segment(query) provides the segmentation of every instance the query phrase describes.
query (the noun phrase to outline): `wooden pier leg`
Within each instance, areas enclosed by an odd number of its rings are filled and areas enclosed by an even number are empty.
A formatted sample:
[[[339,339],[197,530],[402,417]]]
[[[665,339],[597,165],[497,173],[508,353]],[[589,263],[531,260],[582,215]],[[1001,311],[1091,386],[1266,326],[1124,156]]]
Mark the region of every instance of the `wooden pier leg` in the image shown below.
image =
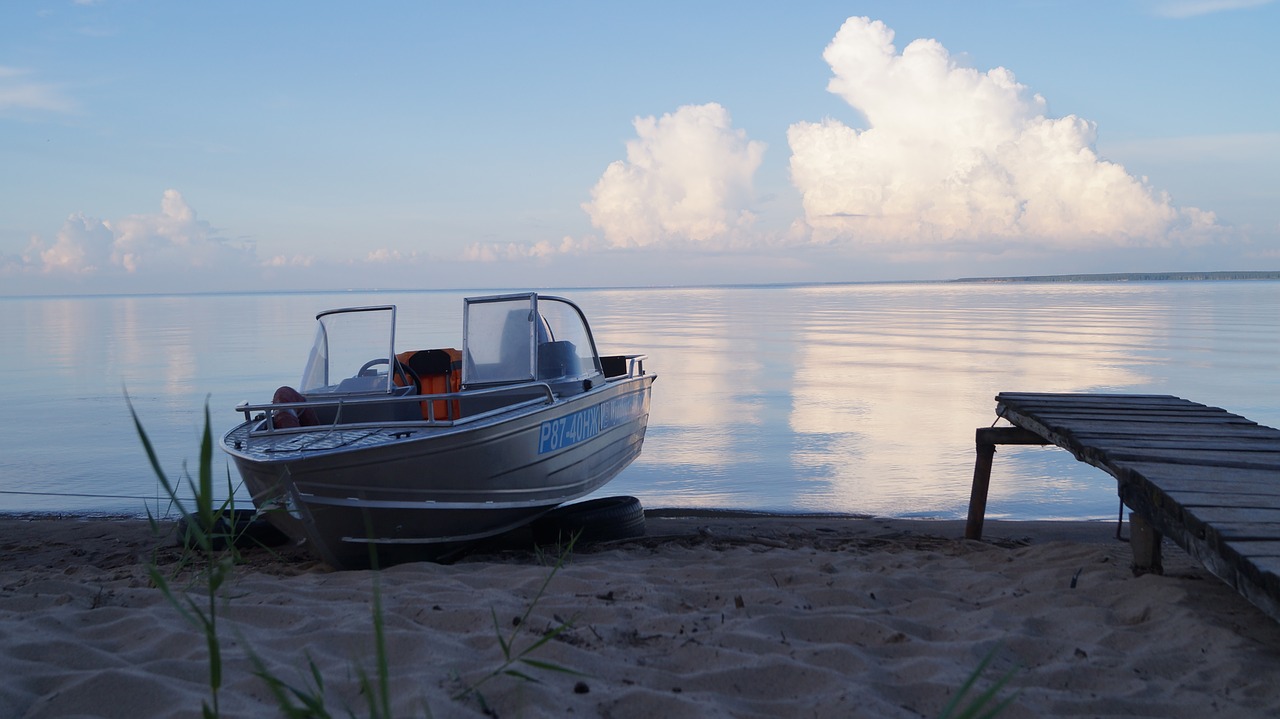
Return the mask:
[[[1130,512],[1130,542],[1133,554],[1133,570],[1136,575],[1148,573],[1163,574],[1162,555],[1161,549],[1162,541],[1162,534],[1154,528],[1147,516],[1134,512]]]
[[[982,534],[991,473],[995,451],[995,443],[983,442],[980,437],[976,443],[976,459],[968,514],[965,531],[965,539],[981,540]]]
[[[964,538],[977,540],[981,540],[988,496],[988,491],[996,444],[1035,445],[1046,445],[1049,441],[1027,429],[1015,427],[994,427],[978,428],[975,432],[976,460],[969,509]]]

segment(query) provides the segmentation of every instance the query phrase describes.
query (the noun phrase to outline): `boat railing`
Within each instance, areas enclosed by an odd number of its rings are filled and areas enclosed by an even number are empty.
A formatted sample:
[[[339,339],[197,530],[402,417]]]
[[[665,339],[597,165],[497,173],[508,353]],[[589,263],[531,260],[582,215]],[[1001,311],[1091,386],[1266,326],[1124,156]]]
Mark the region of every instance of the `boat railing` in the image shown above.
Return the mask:
[[[644,365],[644,361],[648,356],[644,354],[634,354],[630,355],[624,355],[628,361],[628,378],[645,375]]]
[[[335,419],[317,426],[326,427],[366,425],[385,426],[389,421],[368,421],[353,423],[342,423],[342,409],[352,407],[380,407],[419,403],[428,412],[423,419],[401,420],[419,426],[458,426],[481,420],[498,414],[532,406],[550,404],[555,401],[555,395],[547,382],[530,382],[518,384],[456,392],[394,396],[336,397],[332,399],[314,399],[303,402],[289,402],[254,404],[240,403],[234,410],[243,413],[247,422],[252,420],[254,412],[264,412],[262,428],[253,433],[284,431],[273,426],[275,411],[336,408]],[[458,401],[505,394],[524,394],[531,390],[539,392],[536,396],[452,419],[437,419],[436,414],[436,402],[454,403]]]
[[[647,354],[625,354],[600,357],[602,368],[607,380],[612,381],[632,378],[645,375],[644,364]]]

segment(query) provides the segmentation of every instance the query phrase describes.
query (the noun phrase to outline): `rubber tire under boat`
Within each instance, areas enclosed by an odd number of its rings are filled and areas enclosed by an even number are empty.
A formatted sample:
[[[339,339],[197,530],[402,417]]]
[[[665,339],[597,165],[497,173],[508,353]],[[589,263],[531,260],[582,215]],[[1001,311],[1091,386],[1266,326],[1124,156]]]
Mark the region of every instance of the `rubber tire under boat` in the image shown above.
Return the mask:
[[[577,546],[588,543],[643,537],[645,533],[645,520],[642,506],[637,498],[629,496],[613,496],[557,507],[535,521],[532,527],[535,542],[539,544],[566,544],[578,534]]]

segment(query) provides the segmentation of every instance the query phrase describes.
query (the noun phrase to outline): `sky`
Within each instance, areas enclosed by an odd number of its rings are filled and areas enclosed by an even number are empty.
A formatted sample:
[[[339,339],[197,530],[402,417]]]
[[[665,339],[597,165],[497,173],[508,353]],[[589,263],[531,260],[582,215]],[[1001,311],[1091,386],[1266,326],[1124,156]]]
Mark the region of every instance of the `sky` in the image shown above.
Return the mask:
[[[953,2],[415,2],[174,2],[158,0],[31,0],[0,5],[0,295],[369,289],[534,288],[931,280],[983,276],[1219,270],[1280,270],[1280,5],[1273,0],[1172,0]]]

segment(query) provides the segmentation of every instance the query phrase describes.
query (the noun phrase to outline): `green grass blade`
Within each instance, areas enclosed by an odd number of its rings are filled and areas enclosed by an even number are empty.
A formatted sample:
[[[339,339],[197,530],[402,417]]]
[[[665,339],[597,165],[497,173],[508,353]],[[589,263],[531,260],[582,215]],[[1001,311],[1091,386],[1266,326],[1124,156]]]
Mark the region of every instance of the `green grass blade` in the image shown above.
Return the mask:
[[[518,661],[524,664],[540,669],[560,673],[576,676],[590,676],[579,671],[550,662],[533,659],[523,658]]]
[[[970,700],[961,708],[962,703],[991,663],[999,649],[998,645],[985,656],[939,715],[939,719],[992,719],[1000,714],[1017,697],[1016,693],[1004,699],[994,706],[989,706],[996,696],[1014,676],[1017,672],[1016,668],[1006,673],[983,692]]]
[[[146,568],[150,579],[161,591],[166,600],[179,611],[180,616],[186,621],[192,625],[197,627],[201,626],[200,622],[189,612],[177,598],[168,582],[163,575],[153,563]]]
[[[519,670],[507,668],[502,674],[520,679],[532,683],[541,683],[537,679],[532,676],[519,671]]]
[[[213,507],[212,458],[212,441],[211,418],[209,408],[209,398],[206,397],[204,408],[204,425],[200,448],[200,460],[198,473],[199,479],[199,486],[195,499],[201,526],[205,531],[213,531],[216,519]]]
[[[221,688],[222,680],[222,665],[221,658],[220,643],[215,632],[212,631],[206,635],[206,643],[209,654],[210,674],[210,685],[215,691]]]
[[[554,639],[562,633],[572,628],[572,622],[564,622],[556,627],[546,632],[537,640],[532,644],[521,651],[519,656],[522,657],[536,650]]]
[[[951,700],[944,708],[938,719],[950,719],[960,703],[972,688],[977,681],[979,677],[991,660],[994,654],[994,650],[983,658],[976,669],[970,673],[966,680]]]
[[[171,484],[162,469],[153,446],[148,437],[133,406],[126,389],[125,397],[134,425],[154,473],[164,486],[171,498],[174,497]]]
[[[970,716],[974,719],[993,719],[1001,713],[1016,697],[1016,693],[1007,697],[994,706],[979,714],[977,713],[992,702],[998,693],[1008,682],[1013,676],[1015,672],[1011,670],[975,699],[963,716]]]
[[[282,714],[290,719],[331,719],[331,715],[325,704],[323,696],[323,679],[313,660],[308,656],[312,675],[317,687],[311,692],[292,686],[270,671],[263,660],[253,651],[248,652],[254,667],[253,674],[266,684]]]
[[[495,629],[495,634],[500,646],[504,659],[511,660],[510,642],[504,638],[502,632],[495,608],[491,607],[491,613],[493,622]],[[514,633],[512,638],[514,640]]]
[[[392,719],[389,683],[389,662],[386,643],[385,630],[385,621],[382,609],[380,585],[376,574],[373,580],[373,620],[375,636],[375,647],[378,683],[378,691],[377,696],[380,701],[380,716]]]

